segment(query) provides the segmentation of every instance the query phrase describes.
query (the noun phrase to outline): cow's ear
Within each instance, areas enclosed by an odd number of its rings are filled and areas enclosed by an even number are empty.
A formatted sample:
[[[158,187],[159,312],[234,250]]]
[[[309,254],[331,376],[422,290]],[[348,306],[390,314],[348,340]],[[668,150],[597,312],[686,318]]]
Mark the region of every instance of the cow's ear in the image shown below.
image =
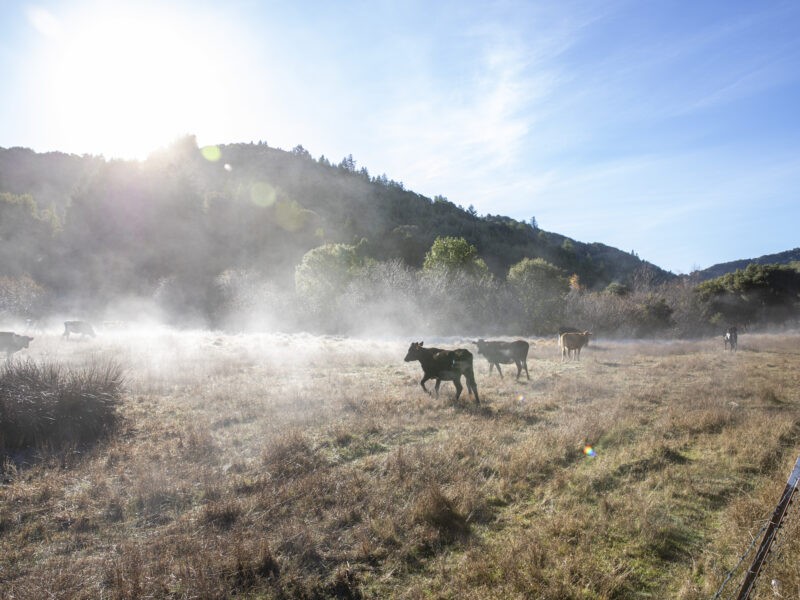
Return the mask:
[[[423,341],[420,341],[419,344],[420,347],[422,347],[424,343]]]

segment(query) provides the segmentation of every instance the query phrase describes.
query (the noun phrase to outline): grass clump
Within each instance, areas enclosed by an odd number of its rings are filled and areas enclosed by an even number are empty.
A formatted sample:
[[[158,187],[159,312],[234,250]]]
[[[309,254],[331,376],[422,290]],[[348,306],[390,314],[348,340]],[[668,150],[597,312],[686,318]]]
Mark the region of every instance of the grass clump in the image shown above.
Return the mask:
[[[123,380],[121,367],[116,362],[94,363],[82,369],[66,369],[56,362],[7,362],[0,369],[0,454],[43,448],[64,449],[77,445],[92,443],[116,430],[120,422],[120,408]]]

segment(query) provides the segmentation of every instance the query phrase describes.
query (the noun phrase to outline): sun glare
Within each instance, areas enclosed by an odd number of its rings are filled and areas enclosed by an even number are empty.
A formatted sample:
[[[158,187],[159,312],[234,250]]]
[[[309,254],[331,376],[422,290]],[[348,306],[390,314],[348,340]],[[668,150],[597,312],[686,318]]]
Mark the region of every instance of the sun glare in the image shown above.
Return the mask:
[[[197,133],[201,123],[226,121],[226,95],[231,92],[232,78],[226,73],[224,52],[214,46],[220,41],[208,27],[203,27],[187,15],[154,7],[144,9],[140,6],[123,10],[115,2],[113,11],[98,4],[81,13],[65,16],[55,43],[57,50],[52,53],[45,66],[51,86],[49,101],[59,139],[69,140],[69,147],[87,148],[90,153],[102,153],[108,157],[141,158],[185,133]],[[56,30],[53,22],[38,14],[38,29]]]

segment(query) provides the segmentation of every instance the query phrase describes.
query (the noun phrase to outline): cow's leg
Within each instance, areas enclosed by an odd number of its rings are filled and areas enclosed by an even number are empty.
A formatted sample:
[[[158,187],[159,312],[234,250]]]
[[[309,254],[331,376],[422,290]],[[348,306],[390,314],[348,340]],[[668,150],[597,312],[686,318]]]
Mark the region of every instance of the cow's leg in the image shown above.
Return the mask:
[[[474,372],[472,368],[470,368],[464,372],[465,377],[469,391],[473,394],[475,398],[476,404],[480,404],[479,399],[478,391],[474,375]]]
[[[526,360],[522,361],[522,366],[523,364],[526,374],[527,379],[529,382],[530,378],[529,373]]]
[[[503,375],[500,368],[500,362],[496,363],[498,373],[499,373],[502,380],[503,376]]]
[[[437,378],[436,380],[435,389],[435,395],[438,400],[439,397],[439,390],[441,382],[441,379]]]
[[[425,385],[425,382],[432,378],[426,374],[421,381],[420,384],[427,395],[429,392]]]
[[[460,381],[461,377],[460,373],[459,375],[453,378],[452,380],[455,386],[456,390],[456,395],[455,400],[457,401],[458,400],[463,389],[463,387]]]
[[[516,379],[518,382],[521,372],[522,368],[521,365],[521,361],[515,359],[515,364],[517,368],[517,374]]]

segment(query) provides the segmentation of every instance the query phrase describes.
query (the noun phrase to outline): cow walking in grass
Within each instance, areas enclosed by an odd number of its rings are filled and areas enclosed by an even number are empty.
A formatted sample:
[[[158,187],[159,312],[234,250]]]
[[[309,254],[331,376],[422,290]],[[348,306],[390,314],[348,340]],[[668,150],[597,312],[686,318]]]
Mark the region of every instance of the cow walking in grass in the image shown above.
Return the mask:
[[[5,351],[7,354],[7,360],[9,360],[14,353],[28,347],[29,343],[34,339],[33,337],[21,335],[11,332],[0,332],[0,352]]]
[[[66,321],[64,323],[65,329],[62,338],[69,339],[70,334],[79,334],[83,337],[88,336],[95,338],[96,336],[95,332],[91,324],[85,321]]]
[[[736,326],[732,326],[727,328],[723,336],[725,350],[730,349],[731,352],[735,352],[738,348],[738,331]]]
[[[529,343],[523,340],[517,340],[513,342],[493,341],[487,341],[480,339],[475,342],[478,348],[478,353],[483,355],[489,361],[490,367],[490,375],[495,365],[501,378],[503,377],[499,364],[515,364],[517,368],[517,380],[519,379],[522,369],[525,369],[527,379],[530,380],[527,364],[527,357],[529,349]]]
[[[479,404],[479,397],[473,369],[473,356],[467,349],[446,350],[435,348],[423,348],[423,342],[415,342],[410,345],[405,362],[420,361],[424,374],[420,384],[426,393],[430,393],[424,383],[431,379],[436,379],[435,390],[437,400],[439,395],[439,389],[441,381],[452,381],[456,388],[456,401],[460,396],[463,388],[460,381],[463,374],[467,383],[468,391],[474,395],[476,404]]]
[[[586,331],[582,333],[576,333],[570,332],[562,334],[559,339],[559,347],[561,351],[561,359],[562,363],[565,359],[576,360],[580,360],[580,352],[582,347],[587,345],[593,333]]]

